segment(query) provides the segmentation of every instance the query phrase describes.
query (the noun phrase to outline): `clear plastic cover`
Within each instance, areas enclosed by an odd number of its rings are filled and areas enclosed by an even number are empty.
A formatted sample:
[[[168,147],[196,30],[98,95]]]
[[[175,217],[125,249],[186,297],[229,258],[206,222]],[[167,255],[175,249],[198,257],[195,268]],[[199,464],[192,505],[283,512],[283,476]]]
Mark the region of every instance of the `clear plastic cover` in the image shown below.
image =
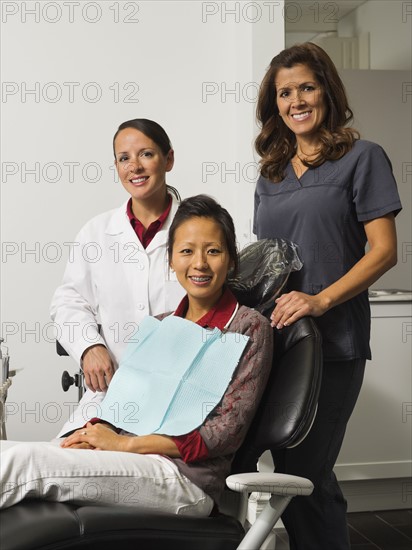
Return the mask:
[[[298,247],[295,243],[279,238],[273,239],[263,239],[250,244],[239,253],[239,272],[235,278],[229,273],[228,285],[241,304],[251,307],[263,313],[274,307],[274,300],[281,292],[286,283],[291,271],[299,271],[303,265],[298,253]]]

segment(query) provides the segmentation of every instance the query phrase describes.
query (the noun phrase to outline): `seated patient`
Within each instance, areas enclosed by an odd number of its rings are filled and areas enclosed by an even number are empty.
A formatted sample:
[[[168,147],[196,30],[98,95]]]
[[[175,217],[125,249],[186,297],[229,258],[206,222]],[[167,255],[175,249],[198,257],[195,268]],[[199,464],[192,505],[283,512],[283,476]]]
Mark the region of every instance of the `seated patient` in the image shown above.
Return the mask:
[[[241,334],[244,343],[228,379],[229,383],[217,405],[205,414],[204,420],[188,433],[153,433],[138,435],[117,428],[114,422],[91,422],[62,440],[35,443],[2,441],[1,467],[1,508],[7,508],[26,498],[37,498],[54,501],[107,505],[117,504],[195,516],[207,516],[219,500],[234,454],[241,444],[251,423],[269,375],[272,351],[272,330],[268,321],[256,311],[240,305],[225,284],[229,269],[238,267],[234,224],[228,212],[208,196],[200,195],[185,200],[180,204],[169,232],[168,250],[170,267],[187,293],[175,312],[162,315],[159,320],[150,319],[157,325],[163,325],[170,314],[185,319],[172,321],[193,327],[195,322],[200,332],[209,334],[210,329],[218,329],[220,340],[216,345],[225,347],[225,337],[235,333]],[[156,391],[151,397],[152,407],[158,407]]]

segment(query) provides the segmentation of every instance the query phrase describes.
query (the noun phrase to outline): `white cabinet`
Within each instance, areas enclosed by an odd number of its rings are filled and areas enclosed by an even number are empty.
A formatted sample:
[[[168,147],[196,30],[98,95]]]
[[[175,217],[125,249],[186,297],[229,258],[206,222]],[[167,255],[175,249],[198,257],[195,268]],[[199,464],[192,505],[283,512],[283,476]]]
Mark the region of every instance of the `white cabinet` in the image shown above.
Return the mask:
[[[404,501],[405,507],[410,506],[411,494],[400,494],[408,489],[407,481],[400,482],[400,478],[410,477],[412,472],[412,385],[411,371],[412,327],[412,302],[372,302],[372,333],[371,338],[372,360],[367,362],[364,384],[357,404],[349,423],[343,446],[335,468],[338,479],[347,482],[366,480],[375,480],[379,482],[393,480],[393,492],[397,492],[400,505]],[[350,483],[343,483],[344,491],[349,487]]]
[[[412,306],[410,301],[394,302],[382,297],[371,303],[372,322],[371,337],[372,361],[367,361],[363,386],[356,407],[349,422],[343,445],[334,470],[338,478],[349,505],[349,511],[379,510],[401,508],[410,508],[412,503],[412,485],[410,481],[412,470]],[[260,471],[273,471],[273,464],[269,453],[265,453],[260,462]],[[256,506],[263,506],[256,494],[249,504],[249,513],[254,516]]]

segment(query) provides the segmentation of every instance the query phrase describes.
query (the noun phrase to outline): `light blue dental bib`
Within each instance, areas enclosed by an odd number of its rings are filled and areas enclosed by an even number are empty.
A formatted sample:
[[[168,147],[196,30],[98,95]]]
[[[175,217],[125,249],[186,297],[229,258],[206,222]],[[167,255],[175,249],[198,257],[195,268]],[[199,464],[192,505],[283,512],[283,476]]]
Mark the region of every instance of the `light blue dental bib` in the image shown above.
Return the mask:
[[[211,411],[219,402],[231,380],[234,371],[250,337],[236,333],[223,333],[217,328],[210,330],[179,317],[170,316],[161,321],[151,317],[144,318],[134,338],[138,342],[129,344],[118,369],[113,377],[101,406],[99,417],[137,436],[158,433],[170,435],[183,435],[200,426]]]

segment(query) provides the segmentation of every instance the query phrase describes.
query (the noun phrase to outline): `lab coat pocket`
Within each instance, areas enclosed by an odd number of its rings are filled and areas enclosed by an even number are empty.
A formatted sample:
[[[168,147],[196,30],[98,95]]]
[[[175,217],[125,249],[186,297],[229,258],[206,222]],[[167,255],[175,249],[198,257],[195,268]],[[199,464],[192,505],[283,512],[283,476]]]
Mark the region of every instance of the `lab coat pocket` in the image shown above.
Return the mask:
[[[178,280],[175,271],[170,268],[170,266],[166,264],[165,269],[165,281],[168,282],[178,282]]]
[[[164,268],[164,285],[165,297],[164,312],[174,311],[178,305],[185,294],[185,292],[183,288],[178,281],[176,274],[171,268],[166,261]]]
[[[177,307],[181,300],[185,294],[184,288],[180,285],[175,276],[175,280],[170,279],[165,281],[165,312],[174,311]]]

